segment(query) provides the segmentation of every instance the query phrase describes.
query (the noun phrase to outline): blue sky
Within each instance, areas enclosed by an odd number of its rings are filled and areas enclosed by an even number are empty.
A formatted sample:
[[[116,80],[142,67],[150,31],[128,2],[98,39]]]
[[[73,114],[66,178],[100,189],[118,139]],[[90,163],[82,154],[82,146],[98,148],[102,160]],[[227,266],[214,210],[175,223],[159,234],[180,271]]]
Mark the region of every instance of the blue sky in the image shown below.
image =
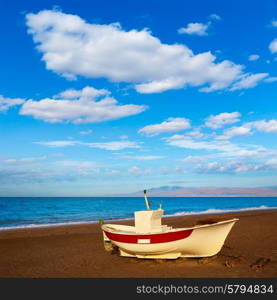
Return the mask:
[[[88,196],[135,192],[147,188],[169,185],[188,187],[259,187],[276,186],[277,178],[277,70],[277,1],[234,1],[227,3],[220,1],[111,1],[81,1],[12,1],[0,5],[1,25],[0,70],[0,196]]]

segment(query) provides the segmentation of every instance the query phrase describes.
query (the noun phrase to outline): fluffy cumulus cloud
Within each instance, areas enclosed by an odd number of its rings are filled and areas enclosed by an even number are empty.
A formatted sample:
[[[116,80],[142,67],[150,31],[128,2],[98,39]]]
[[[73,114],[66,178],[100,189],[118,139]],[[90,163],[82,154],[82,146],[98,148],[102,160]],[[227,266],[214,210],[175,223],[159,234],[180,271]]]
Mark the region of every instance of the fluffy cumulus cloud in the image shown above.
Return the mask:
[[[190,164],[191,169],[198,173],[237,173],[263,171],[277,171],[277,150],[271,149],[260,145],[244,143],[234,143],[231,138],[240,136],[241,137],[252,135],[257,132],[272,133],[277,133],[277,120],[259,120],[251,122],[245,122],[238,126],[229,126],[240,121],[241,115],[239,112],[225,113],[209,116],[205,121],[205,126],[198,126],[191,131],[184,134],[176,134],[162,139],[168,145],[181,148],[186,149],[187,156],[176,160],[186,164]],[[206,126],[216,130],[219,129],[221,132],[223,126],[228,127],[223,129],[223,133],[219,135],[214,132],[210,134],[204,131]],[[205,132],[200,132],[199,128]]]
[[[100,122],[105,121],[118,119],[120,118],[138,114],[144,111],[148,107],[141,105],[132,105],[134,104],[123,105],[119,104],[116,99],[110,97],[110,92],[104,89],[98,90],[92,87],[86,87],[81,90],[67,90],[57,95],[52,98],[48,98],[37,101],[29,100],[24,103],[20,111],[20,115],[29,115],[37,119],[52,123],[67,122],[71,122],[76,124]]]
[[[198,130],[193,131],[189,132],[186,134],[196,139],[201,139],[205,137],[205,134],[204,134]]]
[[[169,145],[192,150],[208,151],[208,154],[193,156],[190,155],[180,161],[187,163],[193,163],[201,161],[207,161],[211,159],[236,158],[245,159],[247,160],[253,158],[258,159],[262,159],[276,157],[277,151],[273,149],[266,148],[262,146],[253,144],[239,144],[231,142],[230,139],[238,136],[243,137],[252,135],[257,132],[272,133],[272,134],[277,133],[277,120],[271,119],[273,120],[261,120],[250,122],[246,122],[239,126],[227,127],[220,136],[214,132],[210,134],[205,132],[199,132],[199,127],[195,128],[196,129],[185,134],[176,134],[162,139]],[[226,126],[240,121],[241,114],[237,112],[228,113],[224,112],[214,116],[209,116],[205,121],[205,126],[201,126],[204,131],[204,127],[209,127],[216,130]]]
[[[261,132],[272,133],[277,133],[277,120],[271,120],[267,121],[263,120],[259,120],[261,121],[257,121],[246,123],[246,126],[254,128],[259,131]]]
[[[7,98],[1,95],[0,96],[0,112],[4,112],[8,110],[10,108],[14,106],[20,105],[24,103],[25,101],[24,99],[18,98]]]
[[[182,118],[168,118],[167,120],[159,124],[155,124],[149,125],[144,127],[139,130],[139,133],[145,134],[150,136],[157,135],[161,133],[171,132],[175,132],[183,130],[190,128],[190,122],[188,119]]]
[[[164,140],[170,145],[188,149],[201,150],[215,150],[225,152],[234,152],[240,150],[240,147],[227,141],[216,141],[212,140],[208,141],[196,141],[194,140],[190,137],[183,135],[174,135]]]
[[[242,66],[227,60],[217,63],[216,58],[210,51],[196,54],[186,46],[178,44],[165,44],[151,34],[147,29],[126,31],[117,23],[105,25],[88,23],[78,16],[51,10],[44,10],[35,14],[31,12],[25,16],[28,30],[42,55],[42,60],[46,63],[46,68],[70,79],[74,79],[79,75],[91,78],[106,78],[111,81],[133,83],[136,90],[141,93],[155,93],[173,89],[178,89],[188,86],[202,87],[201,91],[208,92],[224,89],[229,89],[236,83],[252,75],[245,75]],[[206,28],[202,26],[202,34]]]
[[[183,28],[178,29],[178,33],[183,34],[196,35],[203,36],[208,35],[207,31],[209,27],[209,23],[205,24],[195,22],[197,23],[190,23],[185,27],[181,27]]]
[[[205,122],[205,126],[213,129],[217,129],[222,127],[226,125],[232,124],[240,121],[240,119],[239,119],[241,115],[239,112],[233,112],[231,113],[225,112],[217,115],[212,115],[207,118]]]
[[[222,139],[220,140],[229,139],[236,136],[247,136],[251,134],[251,128],[244,126],[235,126],[237,127],[232,127],[224,131],[224,134],[222,136],[218,136],[217,139]]]
[[[212,14],[207,17],[211,20],[210,22],[204,23],[195,22],[193,23],[188,23],[186,27],[179,28],[178,31],[179,34],[197,35],[200,36],[207,36],[208,34],[208,30],[212,23],[212,21],[220,21],[221,19],[222,18],[218,15],[216,14]]]
[[[190,151],[188,156],[178,160],[183,163],[191,165],[192,170],[198,173],[237,173],[263,171],[277,171],[277,150],[264,147],[260,145],[241,143],[234,143],[230,141],[231,138],[239,136],[241,137],[255,134],[256,132],[277,133],[277,120],[260,120],[256,121],[243,123],[241,126],[230,126],[224,130],[222,135],[210,134],[205,133],[201,136],[188,133],[183,135],[176,134],[169,137],[163,138],[167,145],[173,146],[186,149]],[[237,112],[231,113],[222,113],[215,116],[210,116],[206,121],[206,126],[214,129],[218,129],[223,127],[240,121],[241,114]]]

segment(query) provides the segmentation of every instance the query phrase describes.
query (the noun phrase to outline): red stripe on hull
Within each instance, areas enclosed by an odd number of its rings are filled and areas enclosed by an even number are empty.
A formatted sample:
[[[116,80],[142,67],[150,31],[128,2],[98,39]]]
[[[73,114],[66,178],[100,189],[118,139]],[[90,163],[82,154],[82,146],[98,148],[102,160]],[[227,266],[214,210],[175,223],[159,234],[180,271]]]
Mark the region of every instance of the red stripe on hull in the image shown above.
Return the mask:
[[[110,239],[110,240],[118,242],[136,244],[138,243],[138,239],[149,239],[151,244],[161,243],[165,243],[180,240],[189,237],[193,230],[185,230],[181,231],[171,232],[166,233],[156,234],[152,234],[146,235],[148,234],[140,235],[133,235],[114,233],[109,232],[105,231],[106,236]]]

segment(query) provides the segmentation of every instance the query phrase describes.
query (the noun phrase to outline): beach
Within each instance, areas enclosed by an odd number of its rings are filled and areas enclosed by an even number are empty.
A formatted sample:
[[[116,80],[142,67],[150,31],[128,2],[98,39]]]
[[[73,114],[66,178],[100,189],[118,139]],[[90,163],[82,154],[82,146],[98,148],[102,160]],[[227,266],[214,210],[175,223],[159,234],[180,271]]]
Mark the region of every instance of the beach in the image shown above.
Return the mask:
[[[215,218],[219,220],[237,217],[239,221],[235,224],[227,238],[221,251],[215,257],[196,259],[180,258],[176,260],[151,260],[121,257],[117,251],[108,252],[104,250],[103,244],[102,233],[98,224],[73,225],[54,227],[10,230],[0,231],[0,277],[26,277],[39,278],[67,277],[118,278],[127,277],[146,278],[151,277],[160,278],[164,277],[168,278],[178,277],[183,278],[218,277],[277,277],[277,236],[276,232],[277,222],[277,210],[256,210],[254,211],[236,212],[221,214],[182,216],[163,218],[163,223],[175,227],[184,227],[193,225],[202,220],[206,219]],[[121,221],[120,224],[132,224],[134,221]]]

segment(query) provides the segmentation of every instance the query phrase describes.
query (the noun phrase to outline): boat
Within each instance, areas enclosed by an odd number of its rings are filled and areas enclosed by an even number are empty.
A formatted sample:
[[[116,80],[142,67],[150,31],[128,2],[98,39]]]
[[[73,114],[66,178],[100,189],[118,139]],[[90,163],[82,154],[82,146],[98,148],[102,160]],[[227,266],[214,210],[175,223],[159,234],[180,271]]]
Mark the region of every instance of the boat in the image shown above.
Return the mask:
[[[137,211],[134,213],[135,221],[135,226],[131,226],[116,224],[105,224],[101,225],[105,245],[109,244],[113,247],[107,247],[106,249],[116,247],[119,249],[120,256],[127,257],[134,257],[146,259],[176,259],[180,257],[187,258],[198,258],[214,256],[220,251],[229,233],[233,226],[238,220],[237,218],[206,224],[197,225],[190,227],[176,228],[166,225],[162,225],[161,221],[164,211],[161,206],[155,210],[151,209],[146,194],[146,190],[144,190],[144,195],[146,206],[146,210],[142,211]]]

